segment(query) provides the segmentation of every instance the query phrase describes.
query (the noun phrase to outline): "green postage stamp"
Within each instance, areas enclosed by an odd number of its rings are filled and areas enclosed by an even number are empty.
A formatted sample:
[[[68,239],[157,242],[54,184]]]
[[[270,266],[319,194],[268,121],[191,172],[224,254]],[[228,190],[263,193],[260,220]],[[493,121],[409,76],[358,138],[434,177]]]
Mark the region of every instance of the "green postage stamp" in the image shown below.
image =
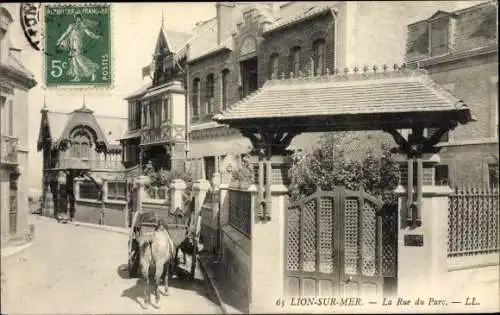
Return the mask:
[[[107,86],[112,83],[111,56],[110,11],[110,6],[101,4],[79,5],[52,5],[46,4],[45,9],[45,62],[44,73],[47,86]]]

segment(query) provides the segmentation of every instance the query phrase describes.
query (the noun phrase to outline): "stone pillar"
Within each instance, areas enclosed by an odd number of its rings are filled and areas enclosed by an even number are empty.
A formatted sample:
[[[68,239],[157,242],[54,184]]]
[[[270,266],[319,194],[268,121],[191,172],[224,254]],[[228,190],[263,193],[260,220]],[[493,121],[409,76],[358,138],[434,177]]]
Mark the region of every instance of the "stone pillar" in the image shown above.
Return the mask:
[[[413,226],[407,223],[407,202],[408,196],[407,187],[401,185],[396,188],[395,193],[399,196],[398,201],[398,259],[397,292],[399,296],[420,297],[424,291],[427,296],[446,296],[447,256],[448,226],[448,210],[449,196],[453,190],[447,186],[437,186],[433,183],[424,182],[422,189],[421,220],[421,226]],[[436,162],[440,159],[434,154],[431,159],[423,158],[423,162]]]
[[[169,189],[170,187],[170,212],[173,213],[179,208],[182,209],[183,207],[183,196],[184,192],[187,187],[186,183],[181,179],[174,179],[171,183]]]
[[[250,305],[249,309],[250,313],[255,313],[278,312],[283,310],[276,307],[276,298],[284,296],[285,241],[285,215],[288,205],[288,187],[286,186],[288,179],[284,178],[281,183],[273,182],[270,188],[271,194],[271,203],[270,220],[262,220],[257,217],[255,207],[253,209],[251,232],[251,246]],[[284,167],[289,164],[289,158],[286,156],[271,156],[271,163],[273,167]],[[249,189],[252,193],[253,206],[258,206],[258,186],[252,185]],[[250,161],[252,164],[257,162],[257,157],[253,156]]]
[[[184,164],[186,160],[185,149],[186,151],[186,144],[183,142],[175,142],[175,144],[173,144],[170,152],[171,156],[171,168],[172,170],[176,170],[182,173],[185,169]]]
[[[140,212],[142,208],[142,203],[146,196],[145,185],[149,184],[151,179],[147,176],[142,175],[137,177],[134,180],[134,185],[137,185],[136,195],[136,199],[137,207],[136,206],[137,212]]]
[[[220,173],[217,172],[213,174],[212,179],[212,185],[214,202],[213,203],[213,213],[212,220],[216,220],[218,218],[219,210],[219,200],[220,192],[219,194],[221,182],[221,177]]]
[[[193,187],[194,195],[195,199],[194,212],[194,218],[197,218],[199,214],[207,193],[211,187],[210,182],[204,179],[199,179],[194,182]]]

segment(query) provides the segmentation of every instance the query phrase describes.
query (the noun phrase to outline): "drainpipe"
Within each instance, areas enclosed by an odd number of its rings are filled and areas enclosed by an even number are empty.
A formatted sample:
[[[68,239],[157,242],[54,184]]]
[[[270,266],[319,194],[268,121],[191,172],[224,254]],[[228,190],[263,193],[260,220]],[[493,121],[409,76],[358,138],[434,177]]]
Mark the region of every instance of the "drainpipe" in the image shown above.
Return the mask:
[[[190,123],[189,92],[190,82],[188,61],[189,59],[190,46],[188,43],[186,46],[186,63],[185,70],[186,68],[185,75],[185,126],[186,130],[185,135],[186,139],[185,154],[184,171],[187,172],[187,164],[190,159]]]

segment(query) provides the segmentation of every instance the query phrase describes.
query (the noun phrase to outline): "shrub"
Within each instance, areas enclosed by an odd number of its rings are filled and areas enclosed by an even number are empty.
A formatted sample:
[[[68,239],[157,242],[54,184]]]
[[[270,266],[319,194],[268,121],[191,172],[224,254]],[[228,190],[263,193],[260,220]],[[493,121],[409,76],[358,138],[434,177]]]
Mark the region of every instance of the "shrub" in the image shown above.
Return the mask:
[[[337,185],[342,185],[349,189],[354,190],[362,189],[373,195],[385,199],[394,200],[392,193],[398,182],[399,174],[399,168],[390,151],[390,139],[379,133],[341,132],[337,133],[327,133],[323,136],[318,145],[313,151],[302,156],[295,156],[295,162],[290,171],[292,198],[298,199],[311,194],[319,187],[323,190],[330,191]]]

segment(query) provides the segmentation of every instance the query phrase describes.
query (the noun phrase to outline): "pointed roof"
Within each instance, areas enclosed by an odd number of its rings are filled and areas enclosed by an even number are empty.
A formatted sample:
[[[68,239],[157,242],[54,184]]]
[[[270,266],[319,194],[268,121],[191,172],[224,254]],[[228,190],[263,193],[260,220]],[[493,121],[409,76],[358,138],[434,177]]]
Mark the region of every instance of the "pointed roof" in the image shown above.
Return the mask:
[[[166,52],[178,53],[186,44],[191,35],[183,32],[175,31],[170,31],[166,29],[162,19],[162,23],[158,35],[155,47],[153,54],[155,56],[161,53]]]

